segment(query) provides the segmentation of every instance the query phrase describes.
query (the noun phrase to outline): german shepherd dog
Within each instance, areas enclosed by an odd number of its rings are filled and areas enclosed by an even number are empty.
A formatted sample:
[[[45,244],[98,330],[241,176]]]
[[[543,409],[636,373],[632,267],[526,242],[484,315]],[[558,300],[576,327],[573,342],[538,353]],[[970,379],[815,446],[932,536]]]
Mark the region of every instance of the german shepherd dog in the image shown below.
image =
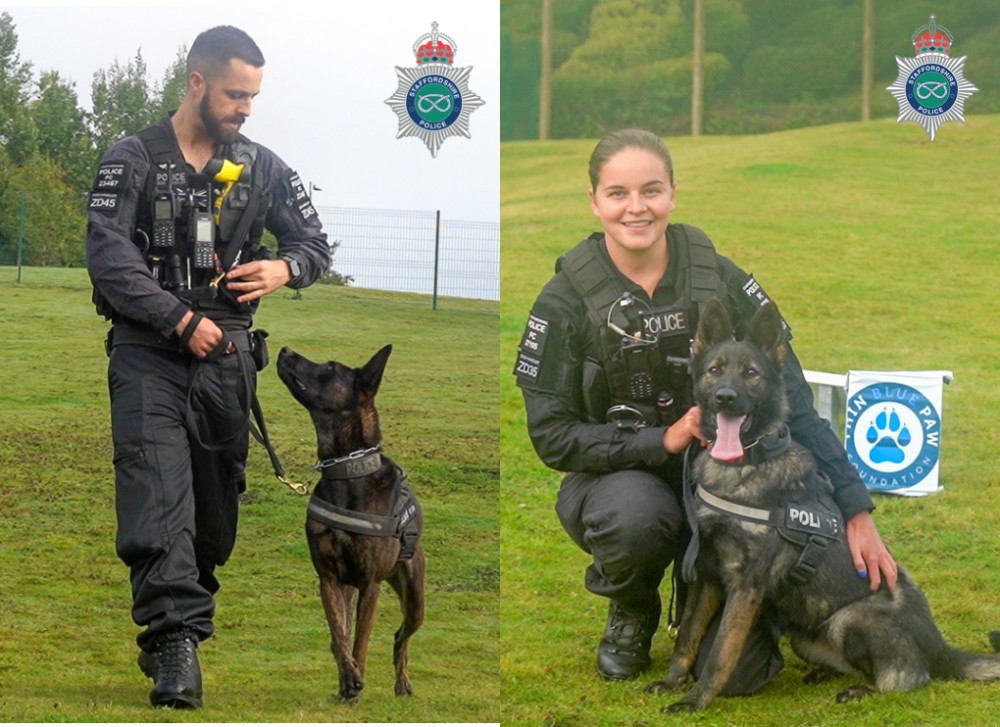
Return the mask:
[[[700,679],[679,701],[664,708],[668,713],[702,710],[726,685],[753,625],[764,613],[790,635],[794,652],[819,668],[807,677],[809,683],[836,672],[860,675],[875,686],[851,687],[838,694],[837,701],[859,698],[872,691],[911,690],[933,679],[1000,679],[1000,654],[978,656],[948,646],[934,623],[926,598],[904,569],[899,567],[897,588],[890,590],[884,583],[875,591],[856,573],[829,480],[819,474],[812,454],[789,438],[785,422],[787,408],[782,381],[785,340],[778,308],[768,302],[754,315],[745,341],[734,341],[731,321],[723,305],[713,300],[705,308],[694,343],[692,367],[696,402],[701,406],[701,431],[713,445],[696,456],[691,478],[698,488],[690,503],[696,513],[699,548],[694,564],[697,574],[682,615],[677,642],[666,678],[649,686],[651,693],[679,690],[685,685],[708,624],[719,608],[723,608],[721,626]],[[820,556],[811,575],[796,568],[806,549],[794,539],[794,527],[805,524],[803,540],[817,542]],[[753,454],[753,447],[766,445],[771,451],[768,457]],[[1000,633],[990,634],[994,649],[1000,650]],[[764,519],[741,518],[740,509]]]
[[[312,417],[318,440],[318,455],[323,475],[310,500],[306,530],[312,561],[320,580],[320,592],[331,634],[331,647],[339,672],[339,699],[351,703],[358,702],[364,685],[365,659],[379,595],[379,583],[387,580],[400,599],[404,619],[394,640],[395,695],[412,695],[407,669],[409,639],[423,622],[425,557],[419,537],[423,516],[398,467],[381,452],[381,433],[374,401],[392,346],[383,347],[363,368],[355,369],[337,362],[315,363],[286,347],[280,352],[277,365],[279,377]],[[355,599],[357,620],[353,649],[350,644]]]

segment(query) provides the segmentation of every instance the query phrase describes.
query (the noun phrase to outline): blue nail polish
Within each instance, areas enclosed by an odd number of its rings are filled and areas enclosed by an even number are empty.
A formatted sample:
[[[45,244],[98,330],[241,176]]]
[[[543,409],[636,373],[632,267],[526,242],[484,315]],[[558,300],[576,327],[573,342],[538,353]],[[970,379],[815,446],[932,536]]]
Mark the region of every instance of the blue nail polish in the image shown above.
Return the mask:
[[[866,570],[862,570],[858,572],[859,577],[862,578],[866,578],[867,576],[867,572]]]

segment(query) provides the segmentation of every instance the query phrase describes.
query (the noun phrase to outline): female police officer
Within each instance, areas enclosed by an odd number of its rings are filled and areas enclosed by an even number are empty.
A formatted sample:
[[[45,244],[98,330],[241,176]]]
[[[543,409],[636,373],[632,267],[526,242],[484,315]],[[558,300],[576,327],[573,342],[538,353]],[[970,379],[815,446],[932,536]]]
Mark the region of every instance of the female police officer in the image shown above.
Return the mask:
[[[717,253],[701,229],[669,222],[676,200],[672,161],[666,146],[654,134],[636,129],[613,132],[599,142],[590,159],[590,203],[603,228],[559,259],[557,273],[543,289],[533,307],[521,343],[515,372],[524,395],[530,439],[546,465],[567,473],[560,489],[556,510],[567,533],[594,558],[586,573],[587,590],[611,599],[606,628],[598,647],[597,668],[605,679],[628,679],[648,668],[650,643],[662,612],[658,589],[667,566],[681,553],[684,519],[680,498],[682,453],[690,442],[703,439],[698,427],[699,411],[691,406],[686,363],[701,306],[714,296],[725,303],[740,333],[766,298],[754,278]],[[809,448],[833,483],[858,573],[877,588],[883,575],[893,588],[897,569],[871,519],[872,501],[833,432],[813,409],[811,395],[794,354],[788,353],[785,384],[790,404],[789,426],[795,439]],[[760,624],[725,691],[730,694],[752,693],[767,683],[782,666],[775,629]],[[711,642],[711,632],[702,645],[705,655]]]

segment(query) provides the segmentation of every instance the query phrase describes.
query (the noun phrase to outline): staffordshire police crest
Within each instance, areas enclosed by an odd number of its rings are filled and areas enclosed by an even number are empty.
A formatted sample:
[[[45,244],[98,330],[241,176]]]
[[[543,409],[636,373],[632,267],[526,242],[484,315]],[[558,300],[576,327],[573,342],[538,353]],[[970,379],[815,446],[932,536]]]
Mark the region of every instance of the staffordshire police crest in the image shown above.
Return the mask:
[[[886,89],[895,97],[899,105],[898,123],[905,121],[916,121],[923,127],[932,142],[939,127],[947,121],[965,121],[963,114],[965,100],[979,90],[963,77],[963,69],[967,56],[956,59],[949,57],[953,36],[945,27],[936,25],[935,15],[931,15],[929,23],[916,31],[911,39],[917,55],[911,59],[896,56],[899,74],[895,83]]]
[[[413,68],[396,67],[399,88],[385,103],[397,114],[399,125],[396,139],[415,136],[425,143],[434,158],[445,139],[454,136],[471,137],[469,130],[469,114],[484,104],[484,100],[468,89],[468,81],[473,67],[457,68],[452,65],[458,48],[450,37],[438,32],[438,22],[433,22],[431,32],[419,37],[412,48],[418,65]]]

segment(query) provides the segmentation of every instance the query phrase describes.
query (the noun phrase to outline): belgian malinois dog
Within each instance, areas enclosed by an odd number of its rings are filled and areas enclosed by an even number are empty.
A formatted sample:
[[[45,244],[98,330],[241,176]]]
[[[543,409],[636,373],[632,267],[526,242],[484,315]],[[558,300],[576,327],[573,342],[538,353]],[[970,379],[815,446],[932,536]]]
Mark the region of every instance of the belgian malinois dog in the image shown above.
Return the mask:
[[[777,306],[768,302],[754,315],[745,341],[734,341],[731,321],[723,305],[713,300],[705,308],[694,343],[692,367],[696,402],[701,406],[701,430],[713,446],[697,455],[686,497],[697,525],[699,546],[694,564],[697,574],[683,611],[677,642],[666,678],[650,685],[650,692],[677,690],[685,685],[707,626],[719,608],[723,608],[721,625],[701,677],[690,691],[663,711],[685,712],[703,709],[725,687],[755,621],[764,614],[790,634],[794,652],[819,668],[806,679],[812,682],[835,672],[862,675],[870,684],[842,690],[836,701],[859,698],[873,691],[911,690],[933,679],[1000,679],[1000,654],[980,656],[949,647],[935,625],[926,598],[904,569],[899,567],[897,587],[891,591],[884,582],[876,592],[856,572],[830,482],[819,473],[811,453],[790,438],[785,422],[787,407],[782,380],[785,339]],[[990,634],[994,649],[1000,649],[1000,633]]]
[[[413,694],[407,671],[408,643],[423,621],[425,556],[419,539],[423,513],[405,482],[403,471],[381,452],[381,433],[374,401],[392,346],[385,346],[363,368],[352,368],[337,362],[314,363],[286,347],[280,352],[277,365],[279,377],[312,417],[318,440],[318,456],[323,475],[314,491],[309,505],[306,530],[312,561],[320,580],[320,592],[331,634],[331,647],[339,672],[339,699],[351,703],[357,702],[364,685],[365,660],[381,582],[387,580],[400,599],[404,619],[394,640],[395,694]],[[350,642],[354,614],[357,625],[352,649]]]

